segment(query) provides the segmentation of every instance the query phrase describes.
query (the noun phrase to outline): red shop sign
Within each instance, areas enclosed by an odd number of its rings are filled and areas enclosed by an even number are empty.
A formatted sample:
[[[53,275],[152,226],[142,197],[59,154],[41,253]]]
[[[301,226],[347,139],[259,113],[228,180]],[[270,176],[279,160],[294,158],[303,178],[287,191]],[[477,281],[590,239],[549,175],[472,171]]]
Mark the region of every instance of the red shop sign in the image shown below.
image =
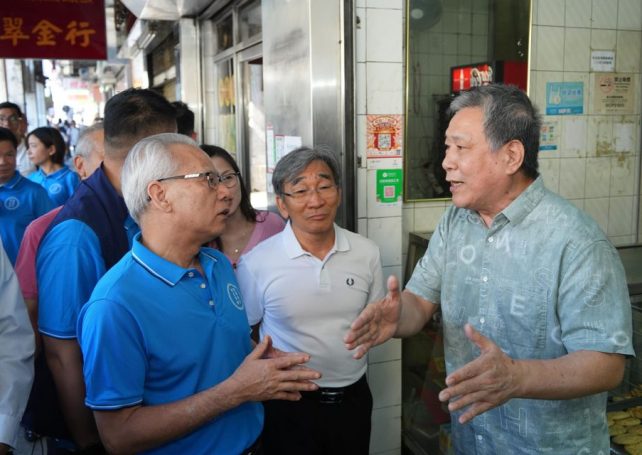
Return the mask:
[[[87,60],[105,60],[107,55],[104,0],[13,0],[10,7],[2,8],[0,15],[0,58],[70,59]]]

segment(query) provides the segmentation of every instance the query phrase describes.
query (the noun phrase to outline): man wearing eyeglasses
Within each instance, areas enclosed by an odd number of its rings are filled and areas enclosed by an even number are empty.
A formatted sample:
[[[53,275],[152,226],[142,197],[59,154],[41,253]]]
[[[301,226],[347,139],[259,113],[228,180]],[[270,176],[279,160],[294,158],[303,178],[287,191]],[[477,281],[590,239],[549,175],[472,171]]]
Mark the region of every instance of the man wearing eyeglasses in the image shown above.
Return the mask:
[[[8,101],[0,103],[0,127],[9,128],[16,137],[18,143],[16,161],[17,171],[26,177],[36,170],[35,166],[28,157],[27,152],[28,146],[26,142],[25,134],[27,129],[27,122],[26,117],[18,105],[11,102]]]
[[[159,134],[136,143],[125,162],[122,175],[123,195],[131,215],[141,227],[141,233],[134,238],[132,250],[102,277],[79,317],[78,334],[83,353],[88,406],[93,409],[103,441],[111,453],[192,454],[259,454],[264,411],[258,401],[269,399],[297,400],[300,392],[317,389],[310,380],[319,378],[318,373],[303,366],[310,356],[300,353],[275,355],[267,338],[253,349],[246,313],[231,265],[219,251],[201,246],[224,230],[227,208],[222,192],[217,191],[222,181],[208,157],[191,138],[176,134]]]
[[[39,299],[38,323],[48,364],[61,405],[52,404],[52,408],[62,410],[63,418],[56,418],[53,412],[43,412],[47,418],[41,431],[46,435],[56,437],[64,448],[84,450],[99,446],[99,439],[92,413],[84,404],[85,390],[82,373],[82,357],[77,340],[76,323],[81,308],[89,298],[97,281],[130,249],[132,237],[138,232],[138,227],[129,214],[121,193],[120,173],[130,148],[142,138],[162,132],[176,131],[175,110],[163,96],[151,90],[141,89],[128,89],[110,98],[105,107],[104,130],[104,157],[102,165],[88,178],[82,182],[49,227],[42,240],[37,254],[36,269]]]
[[[251,325],[259,327],[261,339],[270,335],[276,348],[286,351],[308,352],[311,356],[309,367],[321,372],[318,391],[303,393],[299,402],[269,401],[265,403],[266,416],[264,441],[267,453],[282,454],[367,454],[369,450],[372,398],[365,376],[366,359],[355,360],[343,344],[342,336],[355,316],[368,304],[383,297],[383,277],[379,249],[372,241],[341,228],[334,223],[341,196],[339,166],[332,152],[304,147],[290,152],[277,163],[272,180],[279,212],[289,221],[282,232],[260,243],[240,260],[237,275]]]

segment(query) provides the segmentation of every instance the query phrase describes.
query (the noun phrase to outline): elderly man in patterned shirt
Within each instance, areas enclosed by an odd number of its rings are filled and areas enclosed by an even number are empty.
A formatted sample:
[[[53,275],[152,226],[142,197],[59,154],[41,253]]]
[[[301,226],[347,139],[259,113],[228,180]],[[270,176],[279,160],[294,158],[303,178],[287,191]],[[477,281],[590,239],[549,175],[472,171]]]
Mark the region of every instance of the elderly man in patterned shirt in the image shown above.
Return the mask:
[[[353,324],[344,341],[358,358],[373,346],[393,336],[404,337],[418,332],[440,305],[442,312],[447,373],[446,386],[439,396],[451,410],[453,444],[457,454],[542,453],[571,454],[609,454],[609,441],[606,423],[606,392],[621,383],[626,357],[634,354],[631,342],[631,311],[624,271],[617,252],[594,221],[575,206],[545,188],[537,169],[540,121],[527,96],[515,87],[491,85],[465,92],[452,102],[450,110],[453,115],[446,133],[446,155],[442,164],[451,186],[453,205],[447,210],[431,238],[427,252],[419,262],[405,290],[401,293],[396,278],[389,278],[387,298],[366,308]]]

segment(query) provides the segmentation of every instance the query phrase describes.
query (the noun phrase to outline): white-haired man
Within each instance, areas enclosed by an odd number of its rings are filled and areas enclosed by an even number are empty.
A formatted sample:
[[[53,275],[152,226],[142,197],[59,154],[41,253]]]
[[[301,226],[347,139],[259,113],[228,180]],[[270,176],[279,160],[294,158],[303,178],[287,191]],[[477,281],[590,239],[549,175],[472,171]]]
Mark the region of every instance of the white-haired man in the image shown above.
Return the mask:
[[[89,301],[81,311],[78,324],[78,337],[83,353],[87,394],[86,405],[93,410],[103,443],[110,452],[195,453],[258,454],[264,411],[257,401],[269,399],[299,399],[299,392],[317,389],[310,381],[321,376],[317,372],[301,366],[310,358],[305,354],[275,354],[268,338],[252,349],[249,325],[232,267],[222,253],[201,246],[223,231],[228,206],[217,190],[220,178],[208,156],[189,137],[169,133],[152,136],[139,142],[130,152],[123,167],[122,192],[129,211],[142,230],[134,239],[132,248],[98,283]]]

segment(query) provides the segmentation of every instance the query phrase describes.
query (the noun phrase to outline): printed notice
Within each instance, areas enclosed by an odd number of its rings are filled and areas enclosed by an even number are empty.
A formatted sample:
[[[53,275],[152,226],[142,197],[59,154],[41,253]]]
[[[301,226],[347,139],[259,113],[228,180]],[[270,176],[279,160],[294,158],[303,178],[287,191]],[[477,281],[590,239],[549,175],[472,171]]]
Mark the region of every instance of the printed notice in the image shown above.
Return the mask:
[[[591,53],[591,70],[594,72],[613,72],[615,69],[615,52],[611,50],[593,50]]]
[[[378,169],[376,172],[376,199],[379,204],[401,204],[402,198],[403,169]]]
[[[540,142],[539,151],[554,151],[558,150],[559,140],[559,134],[560,128],[558,119],[549,120],[543,121],[540,133]]]
[[[367,115],[367,158],[397,158],[401,156],[403,135],[403,123],[401,115],[394,115]]]
[[[634,74],[612,73],[597,73],[595,76],[595,82],[594,113],[611,114],[633,114],[634,110],[634,92],[633,88],[636,84]]]
[[[583,82],[548,82],[546,85],[546,115],[577,115],[583,113],[584,87]]]

